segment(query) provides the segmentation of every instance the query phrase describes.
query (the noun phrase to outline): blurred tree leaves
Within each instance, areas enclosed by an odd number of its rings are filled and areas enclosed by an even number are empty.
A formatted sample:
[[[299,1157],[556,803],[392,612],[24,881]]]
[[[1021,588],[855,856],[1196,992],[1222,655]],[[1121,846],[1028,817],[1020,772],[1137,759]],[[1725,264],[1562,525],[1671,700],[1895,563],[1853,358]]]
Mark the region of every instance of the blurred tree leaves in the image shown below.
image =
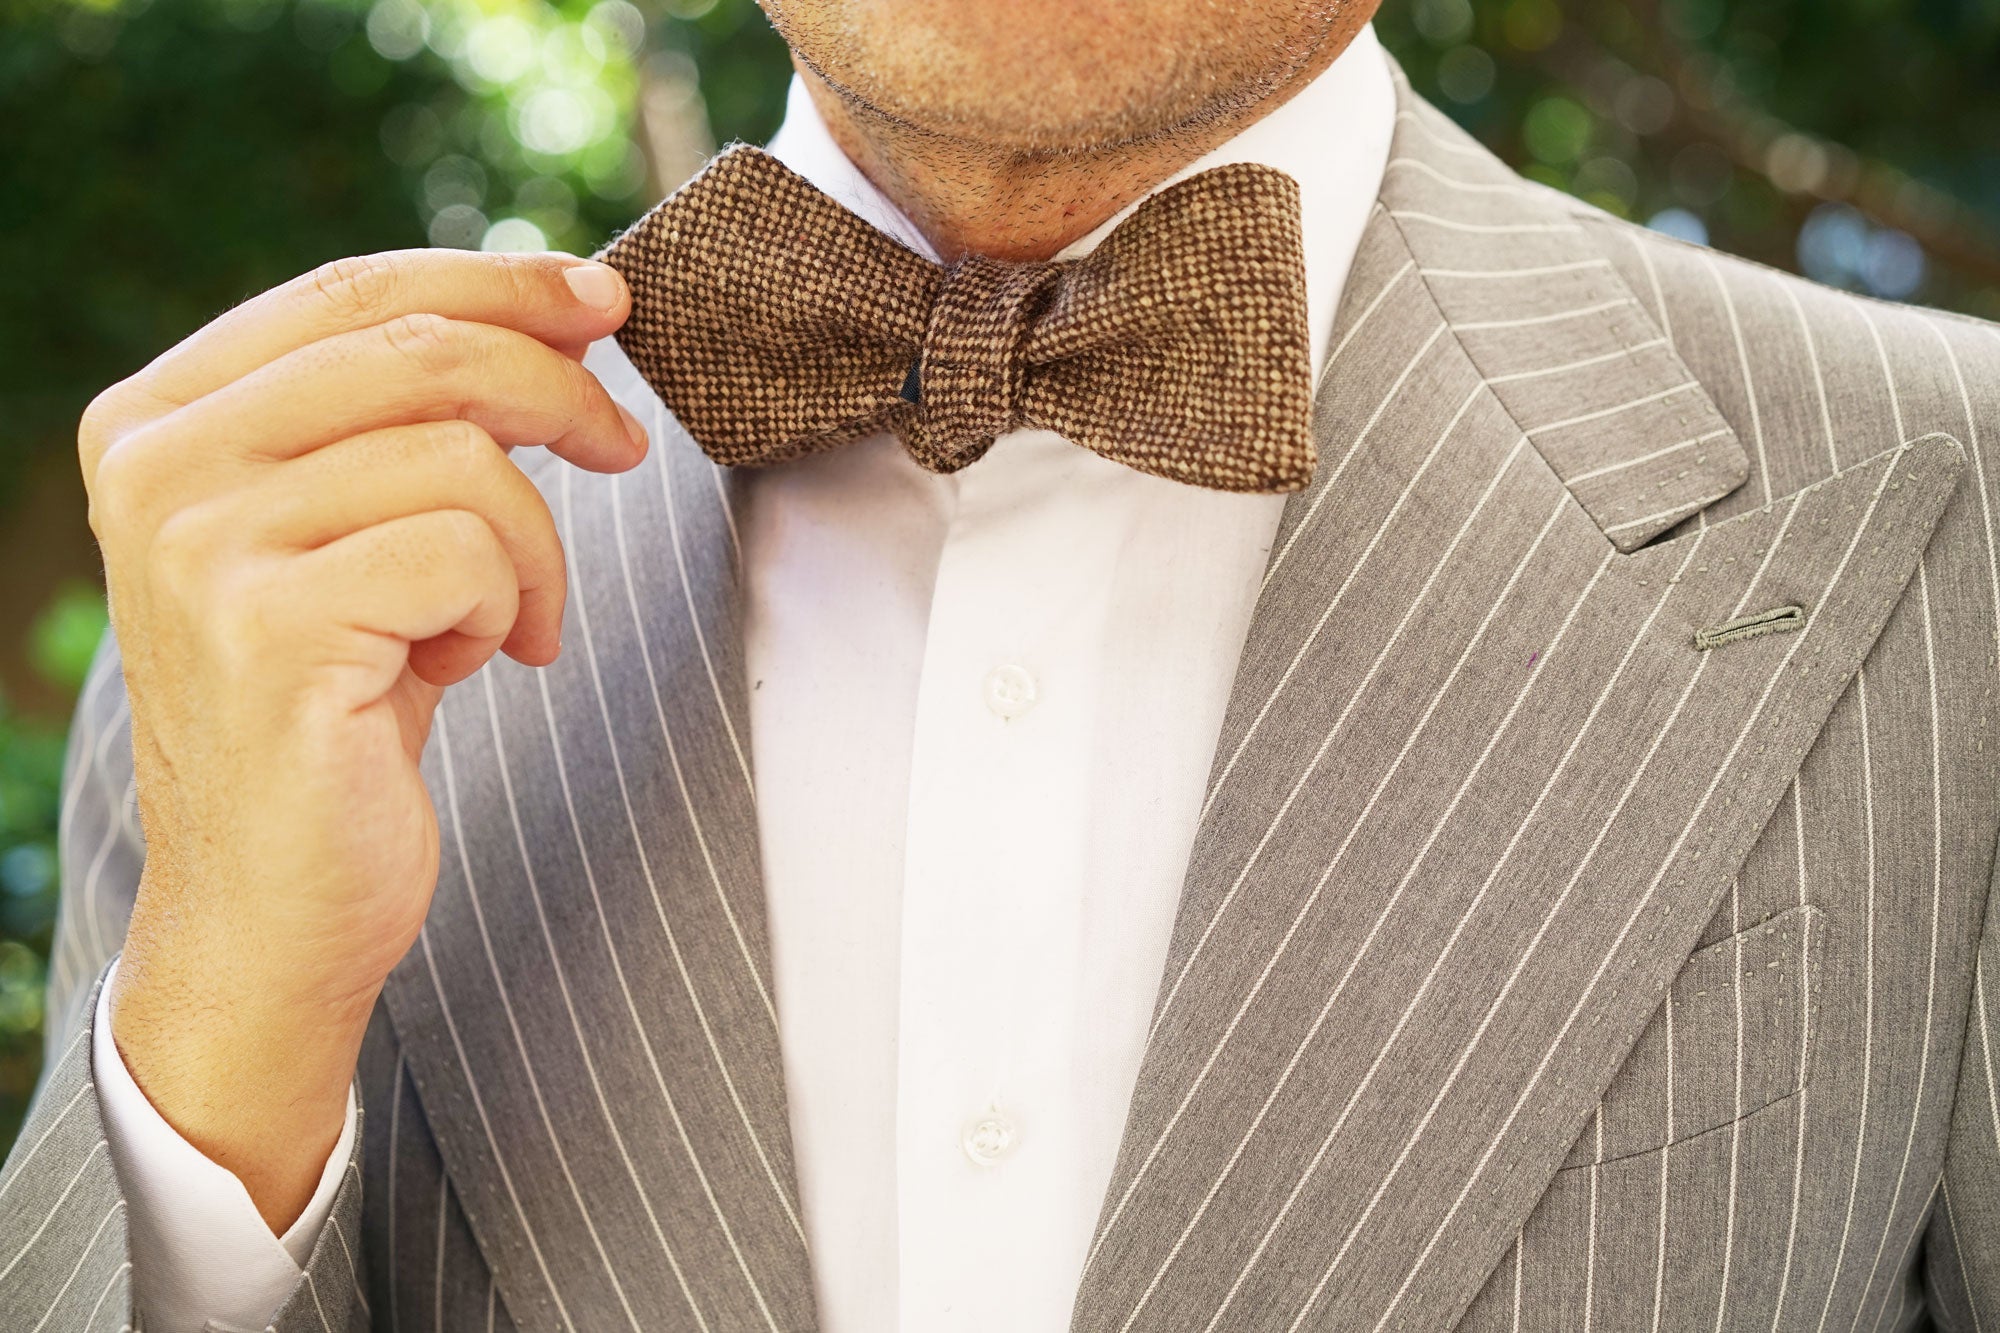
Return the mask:
[[[767,141],[782,120],[785,89],[791,73],[788,51],[751,0],[674,0],[656,18],[655,33],[660,49],[684,53],[699,72],[700,90],[717,143]]]
[[[1843,287],[2000,317],[2000,0],[1525,0],[1387,0],[1376,25],[1420,90],[1525,173],[1615,212]]]
[[[42,1045],[43,992],[58,893],[56,840],[65,731],[59,720],[21,716],[0,696],[0,1145],[11,1143],[38,1075]],[[55,613],[72,626],[44,631],[52,642],[66,640],[72,645],[88,633],[92,649],[101,630],[101,601],[86,589],[83,604]],[[61,683],[75,691],[90,658],[87,649],[79,662],[67,645],[50,653]],[[98,603],[96,632],[89,631],[91,602]]]
[[[322,259],[359,250],[423,243],[403,185],[382,162],[377,126],[387,110],[420,91],[419,81],[378,61],[381,77],[335,79],[336,56],[349,43],[302,16],[315,12],[246,0],[177,0],[134,11],[12,0],[0,38],[0,307],[7,312],[0,392],[8,417],[0,441],[0,505],[27,452],[68,447],[77,414],[93,393],[132,370],[229,305]]]
[[[92,657],[108,623],[103,592],[96,585],[79,580],[66,581],[30,628],[27,649],[30,665],[42,679],[66,688],[72,695],[81,686]]]
[[[90,397],[236,302],[335,256],[423,244],[590,250],[638,214],[654,186],[634,126],[642,62],[671,71],[700,69],[709,122],[725,137],[765,138],[776,126],[787,69],[783,47],[748,0],[676,0],[685,16],[646,17],[624,0],[488,3],[452,0],[0,0],[0,311],[0,398],[8,413],[0,441],[0,509],[31,455],[69,447],[76,417]]]
[[[58,895],[57,836],[65,729],[60,720],[20,716],[0,696],[0,1145],[11,1142],[37,1077],[42,1046],[43,993]],[[80,688],[106,623],[103,595],[95,585],[79,581],[65,586],[29,629],[29,653],[38,675],[74,695]]]

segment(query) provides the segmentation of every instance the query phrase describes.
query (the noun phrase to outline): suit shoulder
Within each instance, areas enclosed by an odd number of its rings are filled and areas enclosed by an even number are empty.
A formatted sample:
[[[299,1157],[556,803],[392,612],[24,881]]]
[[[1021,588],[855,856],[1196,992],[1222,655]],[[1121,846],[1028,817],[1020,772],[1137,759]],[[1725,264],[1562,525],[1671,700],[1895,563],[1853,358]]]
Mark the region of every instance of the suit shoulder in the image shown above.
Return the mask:
[[[1743,338],[1802,336],[1801,328],[1815,333],[1816,350],[1823,369],[1855,370],[1880,359],[1882,350],[1954,358],[1969,379],[2000,393],[2000,325],[1964,314],[1893,302],[1834,288],[1759,262],[1681,240],[1564,197],[1565,209],[1590,232],[1637,297],[1685,354],[1710,342],[1733,341],[1740,327]]]
[[[1568,200],[1569,214],[1583,225],[1667,342],[1718,406],[1778,495],[1792,480],[1804,484],[1898,444],[1930,434],[1948,434],[1969,452],[2000,450],[2000,326],[1976,318],[1839,291],[1759,263],[1672,238]]]

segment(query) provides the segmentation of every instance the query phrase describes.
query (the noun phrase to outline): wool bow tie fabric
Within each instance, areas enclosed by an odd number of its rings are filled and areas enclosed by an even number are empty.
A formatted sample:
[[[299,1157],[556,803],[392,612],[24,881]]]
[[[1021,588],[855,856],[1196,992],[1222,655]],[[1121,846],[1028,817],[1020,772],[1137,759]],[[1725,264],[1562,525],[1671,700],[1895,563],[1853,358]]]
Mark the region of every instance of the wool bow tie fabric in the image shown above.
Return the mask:
[[[974,256],[943,267],[903,247],[757,148],[729,150],[597,255],[627,278],[633,311],[617,338],[630,359],[705,452],[722,465],[754,466],[792,459],[891,430],[924,468],[948,474],[980,458],[1000,434],[1021,427],[1043,427],[1117,462],[1176,481],[1236,492],[1291,492],[1310,481],[1315,457],[1310,428],[1310,355],[1296,182],[1272,168],[1242,163],[1208,170],[1152,195],[1086,257],[1066,262],[1010,263]]]

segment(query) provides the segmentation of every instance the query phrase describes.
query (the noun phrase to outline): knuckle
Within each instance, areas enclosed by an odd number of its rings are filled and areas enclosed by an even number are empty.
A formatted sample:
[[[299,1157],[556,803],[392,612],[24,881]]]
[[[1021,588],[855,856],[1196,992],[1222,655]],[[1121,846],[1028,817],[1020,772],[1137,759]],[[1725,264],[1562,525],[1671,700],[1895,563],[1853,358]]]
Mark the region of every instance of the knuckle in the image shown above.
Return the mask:
[[[470,510],[462,509],[451,509],[438,512],[437,520],[441,538],[459,557],[467,559],[483,559],[490,555],[495,545],[495,539],[491,529],[482,517]]]
[[[98,471],[100,481],[86,488],[86,518],[89,529],[103,550],[107,563],[122,544],[122,538],[135,527],[130,510],[124,500],[124,491],[119,487],[105,485],[102,480],[104,470],[101,464]]]
[[[526,587],[540,587],[564,581],[565,556],[559,528],[545,496],[523,476],[521,487],[508,497],[509,515],[517,535],[518,558],[515,562]]]
[[[208,656],[232,675],[252,677],[271,660],[263,650],[266,644],[278,639],[295,643],[311,622],[295,589],[278,576],[278,571],[243,568],[213,572],[214,595],[207,599],[196,622]]]
[[[121,441],[156,424],[181,405],[156,392],[150,385],[150,367],[99,391],[83,409],[77,423],[77,450],[86,485],[94,484],[97,465]]]
[[[495,253],[490,256],[496,281],[501,285],[508,304],[512,306],[526,306],[547,301],[549,273],[547,263],[536,256],[510,253]]]
[[[402,265],[394,256],[387,254],[368,254],[341,258],[321,265],[306,275],[306,288],[317,301],[337,318],[352,320],[378,315],[390,306],[402,280]]]
[[[84,409],[78,423],[78,443],[81,454],[86,458],[100,455],[117,436],[119,424],[127,416],[125,382],[121,381],[98,392]]]
[[[561,403],[570,430],[588,424],[606,423],[614,427],[618,436],[622,437],[625,429],[618,416],[614,400],[594,374],[577,363],[562,357],[557,364],[563,387]]]
[[[443,316],[427,313],[415,313],[401,316],[382,325],[383,336],[393,351],[424,373],[437,373],[454,368],[464,360],[463,339],[454,322]]]
[[[148,553],[149,572],[162,587],[185,596],[204,586],[223,565],[223,527],[202,506],[191,506],[177,511],[162,521],[153,536]]]
[[[86,522],[95,539],[104,548],[108,561],[111,544],[117,535],[122,532],[124,526],[116,506],[100,490],[89,490],[86,497]]]
[[[552,519],[539,540],[538,548],[544,565],[543,576],[535,583],[534,587],[554,589],[560,594],[567,588],[567,554]]]
[[[468,480],[484,472],[498,451],[498,446],[489,434],[477,424],[463,419],[454,418],[436,423],[430,428],[432,450],[452,472]]]
[[[101,538],[124,534],[139,524],[150,506],[157,479],[146,440],[129,436],[110,444],[98,459],[89,492],[92,530]]]
[[[122,509],[123,498],[130,492],[126,479],[129,468],[129,450],[119,448],[114,441],[97,455],[94,468],[86,476],[86,488],[94,516],[100,511],[107,520]]]

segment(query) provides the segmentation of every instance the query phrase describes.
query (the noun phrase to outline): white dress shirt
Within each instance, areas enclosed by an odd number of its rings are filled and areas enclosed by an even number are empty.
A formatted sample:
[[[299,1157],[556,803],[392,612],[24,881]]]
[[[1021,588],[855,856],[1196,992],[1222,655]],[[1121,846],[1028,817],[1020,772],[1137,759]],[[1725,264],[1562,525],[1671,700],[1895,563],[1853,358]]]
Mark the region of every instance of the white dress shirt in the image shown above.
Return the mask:
[[[827,1333],[1064,1330],[1132,1095],[1214,748],[1284,498],[1203,491],[1112,464],[1044,430],[1003,435],[981,461],[947,478],[924,473],[889,436],[749,475],[743,523],[746,657],[756,795],[785,1079],[821,1325]],[[174,1136],[123,1071],[100,1012],[95,1064],[115,1159],[131,1200],[135,1282],[155,1333],[196,1333],[207,1318],[259,1328],[296,1279],[350,1152],[353,1117],[309,1211],[280,1242],[261,1222],[237,1180]],[[1382,50],[1370,30],[1289,102],[1172,179],[1232,161],[1274,165],[1300,183],[1313,366],[1324,369],[1335,310],[1387,160],[1396,104]],[[771,152],[830,196],[919,253],[935,254],[912,224],[845,159],[797,80]],[[1125,213],[1060,255],[1087,254]],[[179,1232],[204,1238],[195,1251],[164,1239]]]

